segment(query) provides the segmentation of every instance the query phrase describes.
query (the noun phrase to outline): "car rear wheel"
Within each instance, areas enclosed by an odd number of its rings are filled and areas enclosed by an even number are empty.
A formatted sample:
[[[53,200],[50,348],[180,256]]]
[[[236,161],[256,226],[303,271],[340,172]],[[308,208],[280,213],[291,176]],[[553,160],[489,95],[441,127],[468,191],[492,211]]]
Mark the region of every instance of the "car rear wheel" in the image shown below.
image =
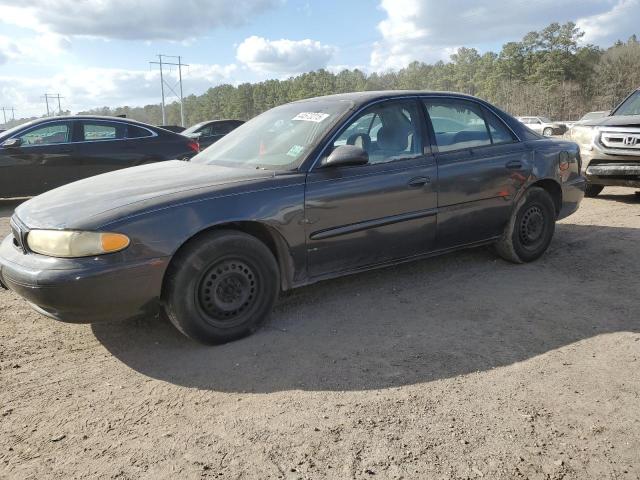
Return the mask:
[[[166,276],[162,301],[167,316],[177,329],[190,338],[205,344],[223,343],[243,337],[255,331],[271,311],[279,292],[279,271],[277,263],[271,251],[259,239],[240,232],[226,230],[203,234],[192,241],[177,253],[172,261]]]
[[[604,186],[602,185],[587,184],[585,190],[585,196],[589,198],[593,198],[600,194],[604,188]]]
[[[553,135],[553,129],[548,127],[543,130],[543,135],[549,137]]]
[[[554,202],[548,192],[538,187],[530,187],[518,202],[510,220],[501,238],[496,244],[496,251],[502,258],[515,263],[524,263],[536,260],[546,251],[552,239],[555,228],[556,214]]]

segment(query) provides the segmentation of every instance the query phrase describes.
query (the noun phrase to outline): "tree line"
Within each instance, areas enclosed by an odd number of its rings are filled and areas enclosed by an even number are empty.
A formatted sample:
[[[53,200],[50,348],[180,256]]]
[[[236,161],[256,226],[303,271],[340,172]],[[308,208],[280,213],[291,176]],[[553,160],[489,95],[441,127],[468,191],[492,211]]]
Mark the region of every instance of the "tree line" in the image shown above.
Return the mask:
[[[448,62],[441,61],[431,64],[415,61],[402,70],[368,74],[357,69],[333,73],[323,69],[303,74],[284,80],[269,80],[257,83],[227,84],[211,88],[202,95],[191,95],[185,98],[185,119],[188,126],[204,120],[230,118],[246,120],[274,106],[304,98],[353,91],[399,89],[455,91],[474,95],[493,103],[514,115],[543,115],[559,120],[573,120],[590,111],[611,109],[629,93],[640,85],[640,43],[635,35],[626,41],[619,41],[605,49],[581,42],[584,34],[573,22],[563,24],[553,23],[542,30],[528,33],[520,41],[506,43],[498,53],[488,52],[481,54],[474,48],[460,47]],[[143,107],[98,108],[83,113],[106,115],[122,115],[153,124],[160,124],[162,120],[160,105],[147,105]],[[167,105],[167,124],[180,124],[180,109],[178,102]]]

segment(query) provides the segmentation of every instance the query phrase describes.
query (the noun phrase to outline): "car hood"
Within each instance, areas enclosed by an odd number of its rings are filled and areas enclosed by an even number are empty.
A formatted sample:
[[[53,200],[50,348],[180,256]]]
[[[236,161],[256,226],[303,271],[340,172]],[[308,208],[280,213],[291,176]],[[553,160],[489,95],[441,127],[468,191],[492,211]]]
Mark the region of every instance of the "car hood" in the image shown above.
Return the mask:
[[[640,115],[614,115],[592,120],[581,122],[580,124],[584,126],[614,126],[612,127],[618,126],[622,127],[627,126],[640,126]]]
[[[219,191],[243,183],[262,180],[273,177],[273,172],[249,169],[207,165],[175,160],[156,163],[115,171],[75,182],[44,193],[20,205],[16,210],[16,214],[28,228],[76,228],[88,219],[99,217],[107,212],[116,211],[126,214],[141,207],[162,203],[177,197],[182,198],[186,196]]]

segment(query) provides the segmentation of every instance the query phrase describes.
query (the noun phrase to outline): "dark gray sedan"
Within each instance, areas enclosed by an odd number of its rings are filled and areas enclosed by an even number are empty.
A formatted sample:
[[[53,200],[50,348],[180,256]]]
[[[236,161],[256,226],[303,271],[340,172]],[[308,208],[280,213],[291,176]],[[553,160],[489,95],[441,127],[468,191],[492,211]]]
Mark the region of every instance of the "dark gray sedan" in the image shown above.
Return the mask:
[[[199,152],[200,147],[196,140],[156,127],[132,120],[116,117],[94,116],[64,116],[44,118],[32,121],[0,133],[0,198],[23,197],[33,196],[74,181],[107,172],[148,163],[176,159],[187,159]]]
[[[94,177],[49,192],[18,206],[11,222],[13,232],[0,246],[0,282],[21,295],[45,315],[67,322],[91,322],[124,319],[163,310],[179,331],[203,343],[225,342],[252,332],[269,313],[280,292],[325,279],[480,245],[494,244],[499,255],[514,263],[533,262],[545,252],[552,238],[556,221],[575,212],[584,194],[585,180],[580,174],[580,149],[572,142],[543,138],[500,110],[476,98],[458,94],[403,91],[344,94],[306,100],[277,107],[249,121],[188,162],[177,161],[142,166]]]

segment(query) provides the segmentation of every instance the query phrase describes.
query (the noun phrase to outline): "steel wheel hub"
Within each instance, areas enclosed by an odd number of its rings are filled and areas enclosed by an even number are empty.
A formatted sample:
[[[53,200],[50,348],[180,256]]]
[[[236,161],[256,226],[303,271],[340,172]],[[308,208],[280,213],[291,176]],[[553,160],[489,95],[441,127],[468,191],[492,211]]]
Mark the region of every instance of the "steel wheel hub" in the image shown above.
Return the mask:
[[[198,289],[198,299],[201,307],[208,316],[215,320],[232,320],[253,304],[256,296],[256,276],[252,268],[243,262],[234,260],[225,260],[216,264],[203,276]]]
[[[531,206],[524,214],[521,219],[519,232],[520,238],[523,244],[528,246],[537,242],[543,237],[545,222],[544,214],[541,208],[537,206]]]

